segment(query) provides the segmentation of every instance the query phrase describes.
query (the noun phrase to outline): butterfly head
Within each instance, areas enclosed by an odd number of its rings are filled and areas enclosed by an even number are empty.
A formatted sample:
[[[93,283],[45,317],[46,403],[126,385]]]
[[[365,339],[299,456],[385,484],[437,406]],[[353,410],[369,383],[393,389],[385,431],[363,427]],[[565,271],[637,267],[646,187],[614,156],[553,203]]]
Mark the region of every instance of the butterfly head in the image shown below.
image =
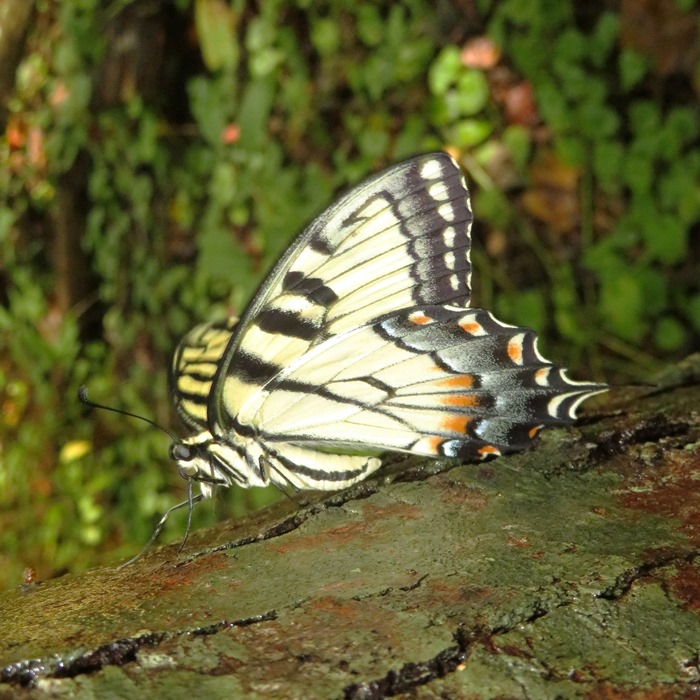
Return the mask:
[[[181,477],[190,480],[195,478],[200,471],[197,463],[199,458],[197,447],[180,442],[174,442],[170,447],[169,452],[169,456],[178,466]]]
[[[258,466],[259,462],[243,447],[227,440],[218,440],[206,432],[181,441],[177,440],[173,442],[169,450],[170,457],[177,465],[180,474],[185,480],[198,482],[205,497],[211,496],[214,486],[226,486],[237,485],[244,488],[267,485],[270,481]]]

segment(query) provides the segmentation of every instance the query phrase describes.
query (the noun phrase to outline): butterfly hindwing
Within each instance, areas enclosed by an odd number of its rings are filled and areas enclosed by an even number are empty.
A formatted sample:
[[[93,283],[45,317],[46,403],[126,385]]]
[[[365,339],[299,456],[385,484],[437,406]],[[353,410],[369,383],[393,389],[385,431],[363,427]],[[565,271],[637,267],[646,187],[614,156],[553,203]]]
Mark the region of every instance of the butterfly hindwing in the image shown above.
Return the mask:
[[[201,430],[207,430],[207,404],[217,370],[225,350],[230,340],[238,318],[232,317],[221,323],[207,323],[198,325],[183,337],[173,356],[169,375],[170,393],[177,412],[189,427]]]
[[[238,420],[256,425],[262,441],[269,444],[282,442],[340,451],[365,448],[419,453],[432,456],[475,458],[523,449],[542,426],[572,422],[576,406],[597,386],[568,380],[562,370],[544,359],[537,350],[534,331],[500,323],[488,311],[443,305],[418,307],[388,315],[362,327],[328,339],[277,375],[247,405]]]

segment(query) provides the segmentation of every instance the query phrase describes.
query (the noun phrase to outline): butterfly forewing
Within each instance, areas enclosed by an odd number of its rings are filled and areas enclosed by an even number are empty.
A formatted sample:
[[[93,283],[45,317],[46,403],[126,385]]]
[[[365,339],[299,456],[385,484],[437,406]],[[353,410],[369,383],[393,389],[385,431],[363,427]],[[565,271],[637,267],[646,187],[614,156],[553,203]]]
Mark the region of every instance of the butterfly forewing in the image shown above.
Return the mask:
[[[470,229],[472,217],[467,190],[460,169],[447,154],[435,154],[417,158],[389,169],[352,190],[310,224],[276,266],[250,306],[224,356],[219,377],[224,401],[210,405],[210,417],[223,430],[259,387],[316,344],[331,336],[361,325],[388,312],[418,303],[449,303],[466,306],[470,296]]]

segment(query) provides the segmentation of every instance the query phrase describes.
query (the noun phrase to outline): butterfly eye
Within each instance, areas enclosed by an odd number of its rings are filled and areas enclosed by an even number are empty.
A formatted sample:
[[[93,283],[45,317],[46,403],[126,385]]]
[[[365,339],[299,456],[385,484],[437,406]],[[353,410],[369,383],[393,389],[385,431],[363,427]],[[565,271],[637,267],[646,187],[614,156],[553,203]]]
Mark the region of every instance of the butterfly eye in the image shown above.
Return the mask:
[[[171,459],[177,462],[188,462],[193,460],[195,456],[195,451],[188,445],[181,443],[173,443],[170,447],[169,454]]]

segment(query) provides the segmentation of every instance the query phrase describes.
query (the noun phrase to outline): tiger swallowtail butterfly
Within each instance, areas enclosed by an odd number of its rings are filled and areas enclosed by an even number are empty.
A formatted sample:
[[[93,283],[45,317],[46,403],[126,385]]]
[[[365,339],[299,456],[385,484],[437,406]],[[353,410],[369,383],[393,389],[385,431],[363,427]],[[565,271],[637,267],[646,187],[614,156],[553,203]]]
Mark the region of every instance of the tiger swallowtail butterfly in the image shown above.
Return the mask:
[[[173,445],[170,452],[185,477],[200,484],[200,498],[211,496],[214,486],[276,486],[297,489],[337,490],[360,481],[379,468],[385,453],[409,453],[435,458],[481,459],[525,449],[542,427],[573,423],[579,404],[607,386],[570,380],[563,369],[541,357],[533,330],[501,323],[487,310],[470,308],[470,231],[473,218],[468,191],[458,164],[446,153],[432,153],[398,164],[361,183],[320,214],[294,241],[264,281],[239,321],[199,325],[186,335],[175,352],[171,370],[171,392],[177,412],[193,433]]]

